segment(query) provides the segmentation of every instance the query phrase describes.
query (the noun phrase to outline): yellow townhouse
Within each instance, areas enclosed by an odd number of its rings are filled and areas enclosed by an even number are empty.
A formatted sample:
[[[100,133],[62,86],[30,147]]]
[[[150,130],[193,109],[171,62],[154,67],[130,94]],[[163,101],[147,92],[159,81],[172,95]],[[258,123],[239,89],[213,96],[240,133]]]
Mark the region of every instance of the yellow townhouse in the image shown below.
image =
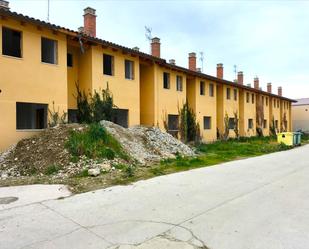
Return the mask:
[[[96,37],[96,10],[89,7],[84,10],[84,26],[75,31],[10,11],[8,1],[0,0],[0,110],[1,114],[0,127],[0,151],[4,150],[21,139],[35,134],[48,126],[48,122],[50,117],[49,110],[56,109],[60,114],[67,113],[69,122],[76,122],[76,84],[85,92],[91,94],[95,91],[100,91],[108,86],[113,95],[116,107],[113,121],[125,127],[137,125],[157,126],[172,133],[177,133],[179,128],[179,109],[187,101],[195,113],[201,130],[202,139],[208,143],[217,139],[217,134],[224,132],[224,120],[228,117],[229,136],[234,138],[235,116],[238,120],[239,131],[241,136],[252,136],[256,134],[256,98],[264,97],[264,104],[265,133],[266,135],[273,117],[279,131],[281,124],[286,124],[287,129],[291,130],[291,104],[292,100],[282,97],[282,88],[279,95],[272,94],[271,90],[266,92],[246,86],[241,82],[236,83],[223,79],[223,65],[218,63],[216,77],[204,74],[196,66],[196,53],[189,53],[189,64],[188,68],[177,66],[174,60],[167,61],[160,56],[160,38],[153,38],[151,44],[151,54],[141,53],[138,48],[128,48]],[[247,97],[249,93],[249,102]]]

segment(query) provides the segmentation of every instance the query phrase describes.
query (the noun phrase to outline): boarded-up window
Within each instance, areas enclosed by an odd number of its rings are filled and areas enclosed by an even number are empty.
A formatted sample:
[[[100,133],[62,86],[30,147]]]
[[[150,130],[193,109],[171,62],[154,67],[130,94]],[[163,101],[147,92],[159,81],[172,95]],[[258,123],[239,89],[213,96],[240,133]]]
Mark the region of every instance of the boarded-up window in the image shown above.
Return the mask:
[[[205,82],[204,81],[200,81],[200,95],[205,95]]]
[[[213,84],[209,84],[209,96],[212,97],[214,96],[214,85]]]
[[[177,115],[170,115],[172,114],[168,115],[168,130],[171,131],[178,131],[179,129],[179,116]]]
[[[178,75],[176,77],[176,90],[179,91],[183,91],[183,77]]]
[[[229,129],[234,129],[235,127],[235,119],[233,118],[229,118],[229,125],[228,123]]]
[[[248,119],[248,129],[253,129],[253,119]]]
[[[113,109],[112,122],[113,122],[126,128],[128,127],[128,112],[130,112],[126,109]]]
[[[205,131],[207,129],[211,129],[211,117],[209,116],[204,116],[203,120],[204,126]]]
[[[264,119],[263,124],[263,128],[266,129],[267,127],[267,121],[268,120]]]
[[[48,106],[47,104],[27,103],[17,102],[16,105],[16,129],[43,129],[47,127],[47,110]]]
[[[237,89],[234,89],[234,100],[237,101],[237,97],[238,93],[237,95]]]
[[[41,40],[41,61],[45,63],[53,64],[57,64],[57,41],[42,37]]]
[[[163,88],[166,89],[170,89],[170,74],[166,72],[164,72],[163,75]]]
[[[230,88],[226,88],[226,99],[230,99],[231,92],[230,94]]]
[[[112,76],[113,74],[114,76],[114,67],[113,69],[114,63],[114,57],[110,55],[106,54],[103,54],[103,74]]]
[[[5,55],[16,57],[21,57],[21,39],[22,33],[18,31],[13,30],[8,28],[3,27],[2,30],[2,54]]]
[[[126,79],[130,79],[133,80],[134,78],[134,62],[129,60],[125,60],[125,77]]]
[[[71,123],[76,123],[78,122],[77,115],[77,110],[75,109],[68,109],[68,122]]]
[[[67,53],[67,67],[73,67],[73,55],[71,53]]]

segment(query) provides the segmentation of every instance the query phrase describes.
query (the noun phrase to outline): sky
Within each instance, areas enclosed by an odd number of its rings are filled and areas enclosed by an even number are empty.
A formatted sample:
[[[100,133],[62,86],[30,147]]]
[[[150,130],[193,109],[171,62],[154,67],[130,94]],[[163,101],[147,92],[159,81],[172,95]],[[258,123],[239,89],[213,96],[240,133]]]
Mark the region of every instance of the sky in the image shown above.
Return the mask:
[[[188,53],[196,52],[198,57],[197,66],[202,67],[199,53],[203,52],[204,56],[203,65],[203,73],[216,76],[216,63],[224,63],[224,78],[228,80],[235,80],[234,64],[238,71],[244,71],[244,83],[253,85],[254,76],[259,76],[261,87],[265,90],[268,82],[272,83],[274,93],[277,93],[278,86],[283,86],[283,96],[295,99],[309,97],[309,48],[309,1],[244,1],[189,1],[181,0],[177,1],[117,0],[112,1],[98,0],[50,0],[50,22],[62,26],[75,30],[83,24],[83,9],[89,6],[97,10],[97,37],[128,47],[139,47],[142,52],[150,53],[149,41],[145,38],[145,26],[152,28],[152,36],[161,38],[161,57],[167,60],[175,59],[178,66],[188,67]],[[48,0],[9,0],[11,10],[43,20],[47,20]]]

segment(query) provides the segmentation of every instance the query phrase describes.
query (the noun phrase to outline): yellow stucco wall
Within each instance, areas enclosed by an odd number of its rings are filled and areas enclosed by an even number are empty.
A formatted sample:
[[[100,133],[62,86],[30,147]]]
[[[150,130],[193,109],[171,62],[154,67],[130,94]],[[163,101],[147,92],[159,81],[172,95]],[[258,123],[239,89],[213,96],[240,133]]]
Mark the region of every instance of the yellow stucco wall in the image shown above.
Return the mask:
[[[1,82],[0,87],[1,91],[0,96],[0,111],[1,115],[0,130],[0,151],[5,149],[22,138],[30,136],[39,131],[33,130],[16,130],[16,102],[24,102],[48,104],[51,109],[52,103],[55,102],[55,108],[61,113],[67,110],[67,76],[66,53],[67,49],[66,36],[59,33],[54,33],[50,30],[40,30],[35,26],[29,24],[25,24],[9,19],[4,20],[0,18],[0,37],[2,37],[2,26],[22,31],[22,58],[18,58],[2,55],[2,39],[0,39],[0,68]],[[41,36],[58,41],[58,64],[54,65],[41,62]]]
[[[108,82],[109,89],[111,90],[114,99],[114,103],[118,108],[123,109],[128,109],[129,113],[128,122],[129,126],[140,125],[140,84],[139,61],[138,57],[134,57],[128,54],[124,54],[120,51],[114,51],[111,49],[103,48],[99,46],[93,46],[90,48],[92,51],[92,65],[91,69],[92,73],[92,90],[96,90],[98,91],[106,88]],[[106,54],[114,56],[114,74],[111,76],[103,74],[103,54]],[[125,79],[125,59],[129,60],[134,62],[134,79]]]
[[[264,114],[264,119],[265,119],[267,124],[266,129],[264,126],[263,131],[263,135],[266,136],[270,135],[269,130],[270,124],[271,120],[269,119],[270,115],[269,116],[270,111],[270,107],[269,98],[270,100],[269,96],[263,95],[260,96],[263,97],[264,97],[264,102],[263,106]]]
[[[217,140],[217,118],[216,120],[217,114],[216,104],[217,99],[216,94],[217,94],[216,89],[216,84],[207,80],[200,78],[194,78],[187,81],[187,98],[190,106],[195,112],[197,120],[200,126],[200,132],[203,142],[211,142]],[[204,117],[211,117],[211,129],[204,129]],[[205,95],[200,95],[200,83],[201,81],[205,82]],[[213,84],[214,88],[214,92],[213,96],[210,96],[209,92],[210,84]]]
[[[172,114],[174,115],[178,115],[178,110],[186,101],[186,77],[184,73],[174,71],[164,67],[154,64],[155,81],[154,88],[155,94],[154,103],[155,117],[154,122],[160,129],[164,130],[164,120],[166,119],[166,115]],[[170,73],[170,89],[163,89],[163,72]],[[178,75],[183,77],[183,91],[176,91],[176,76]]]
[[[271,108],[270,117],[271,123],[274,118],[276,124],[276,121],[278,121],[278,127],[276,128],[277,132],[280,132],[280,128],[281,118],[280,100],[278,98],[272,97],[271,100]],[[279,106],[278,108],[277,101],[279,101]]]
[[[140,67],[140,121],[142,125],[149,126],[156,126],[155,119],[155,84],[154,65],[152,64],[141,64]]]
[[[239,108],[243,110],[239,116],[241,130],[240,128],[240,136],[255,136],[256,134],[256,106],[257,100],[255,92],[243,90],[241,92],[240,99],[240,103],[243,105]],[[253,119],[253,128],[249,128],[249,119]],[[249,102],[247,102],[247,92],[249,95]],[[253,97],[254,101],[252,103],[252,99]]]

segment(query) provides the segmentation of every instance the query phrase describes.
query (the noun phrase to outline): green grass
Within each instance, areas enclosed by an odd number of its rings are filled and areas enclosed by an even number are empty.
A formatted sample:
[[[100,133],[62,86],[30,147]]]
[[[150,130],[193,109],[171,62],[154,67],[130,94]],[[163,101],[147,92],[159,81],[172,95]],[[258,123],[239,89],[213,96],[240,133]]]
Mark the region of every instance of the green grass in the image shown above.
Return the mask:
[[[44,171],[45,175],[52,175],[56,173],[60,170],[61,170],[62,167],[58,165],[53,164],[53,165],[48,166],[45,171],[45,173]]]
[[[231,139],[227,141],[219,141],[209,144],[202,144],[197,147],[198,156],[193,158],[177,156],[176,159],[172,159],[162,160],[159,166],[151,170],[154,175],[162,175],[167,173],[180,171],[187,170],[200,167],[209,166],[229,161],[251,157],[290,149],[291,147],[287,146],[283,144],[278,144],[275,138],[271,137],[254,137],[250,138]]]
[[[72,130],[70,134],[69,138],[65,145],[72,157],[72,161],[76,161],[79,156],[85,156],[92,159],[98,159],[102,158],[113,159],[117,157],[121,158],[125,160],[129,160],[128,155],[124,151],[119,143],[113,136],[108,133],[104,127],[96,123],[94,123],[89,125],[84,131],[78,131]]]

